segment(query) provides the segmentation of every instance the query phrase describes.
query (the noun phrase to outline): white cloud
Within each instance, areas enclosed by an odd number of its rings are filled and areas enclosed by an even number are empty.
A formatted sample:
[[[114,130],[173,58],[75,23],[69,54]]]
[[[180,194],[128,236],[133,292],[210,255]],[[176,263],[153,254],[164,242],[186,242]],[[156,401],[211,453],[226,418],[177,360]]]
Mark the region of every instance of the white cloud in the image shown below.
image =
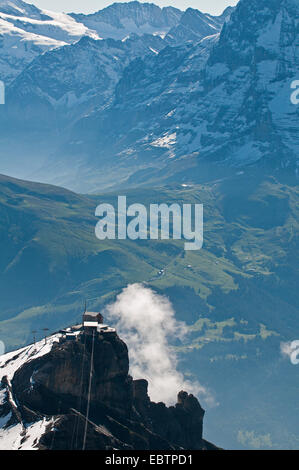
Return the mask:
[[[124,289],[118,296],[115,302],[106,308],[106,314],[116,322],[116,327],[120,336],[128,345],[130,361],[130,372],[134,379],[146,379],[149,383],[149,394],[152,400],[157,402],[162,401],[169,405],[175,403],[179,391],[184,390],[197,396],[208,404],[213,405],[213,400],[207,390],[196,381],[186,379],[182,373],[178,371],[178,357],[170,342],[177,339],[182,341],[188,331],[186,324],[175,319],[175,313],[170,302],[166,297],[159,295],[152,290],[140,284],[133,284]]]

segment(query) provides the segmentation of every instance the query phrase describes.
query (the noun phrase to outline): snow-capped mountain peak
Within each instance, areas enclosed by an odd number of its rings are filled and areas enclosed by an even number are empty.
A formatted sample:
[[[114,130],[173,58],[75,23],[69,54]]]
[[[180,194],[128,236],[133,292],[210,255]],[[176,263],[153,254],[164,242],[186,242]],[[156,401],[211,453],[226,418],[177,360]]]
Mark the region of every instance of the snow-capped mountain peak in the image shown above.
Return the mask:
[[[123,39],[132,33],[140,35],[147,34],[154,34],[164,37],[173,26],[177,25],[183,13],[178,9],[171,7],[162,8],[150,3],[141,3],[136,1],[125,3],[115,3],[93,14],[88,15],[78,14],[71,14],[71,16],[91,29],[95,30],[101,37],[106,38]]]
[[[36,57],[45,51],[68,44],[73,43],[85,35],[96,39],[100,39],[95,31],[90,31],[85,25],[79,23],[73,18],[66,14],[53,12],[46,10],[41,10],[20,0],[0,0],[0,42],[1,46],[0,63],[0,78],[8,84]]]
[[[216,34],[220,32],[224,22],[229,18],[229,12],[218,17],[202,13],[198,10],[192,8],[188,8],[181,17],[180,22],[169,31],[165,39],[170,45],[177,45],[189,42],[198,42],[205,37]]]
[[[162,8],[150,3],[140,3],[136,1],[125,3],[115,3],[93,14],[69,14],[53,12],[49,10],[40,9],[21,0],[0,0],[0,40],[1,44],[0,65],[0,78],[8,85],[37,57],[44,52],[68,44],[72,44],[84,36],[94,39],[112,39],[125,41],[129,38],[143,37],[144,43],[155,42],[154,38],[166,40],[164,46],[183,44],[187,42],[199,42],[203,37],[219,33],[226,16],[214,17],[189,8],[185,13],[173,7]],[[153,47],[153,51],[160,52],[162,45],[157,49]]]
[[[26,3],[21,0],[0,0],[0,6],[1,12],[10,15],[26,16],[30,16],[31,18],[35,18],[37,19],[41,17],[41,12],[38,8],[31,4]]]

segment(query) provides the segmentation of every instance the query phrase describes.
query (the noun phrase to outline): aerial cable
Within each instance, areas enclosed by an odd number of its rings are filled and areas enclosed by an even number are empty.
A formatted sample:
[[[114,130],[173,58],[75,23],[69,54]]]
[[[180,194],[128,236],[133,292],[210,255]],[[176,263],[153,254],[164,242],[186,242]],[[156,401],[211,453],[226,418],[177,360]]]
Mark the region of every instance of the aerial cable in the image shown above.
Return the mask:
[[[86,333],[84,336],[84,344],[82,360],[81,372],[80,385],[80,391],[78,399],[78,412],[81,413],[82,403],[83,390],[84,370],[85,355],[86,349]],[[76,434],[76,440],[75,446],[76,450],[78,448],[78,444],[79,424],[80,418],[77,414],[73,437],[74,439],[74,434]],[[73,438],[72,440],[72,449],[73,447]]]
[[[95,338],[95,331],[93,331],[92,345],[92,349],[90,365],[89,383],[88,392],[88,398],[87,405],[86,418],[84,435],[83,446],[82,450],[85,450],[86,445],[86,441],[88,425],[89,416],[90,408],[91,388],[92,383],[93,367],[94,350]]]

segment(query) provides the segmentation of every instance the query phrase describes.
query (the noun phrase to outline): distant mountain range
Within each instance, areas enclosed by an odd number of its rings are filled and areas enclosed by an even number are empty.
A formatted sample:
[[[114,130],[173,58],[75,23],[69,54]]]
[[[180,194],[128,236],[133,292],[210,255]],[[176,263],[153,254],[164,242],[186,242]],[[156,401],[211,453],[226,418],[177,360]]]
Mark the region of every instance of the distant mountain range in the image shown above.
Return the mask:
[[[86,15],[82,14],[70,14],[76,21],[83,24],[90,29],[96,31],[101,38],[110,38],[122,40],[133,33],[140,35],[146,34],[157,35],[164,37],[171,29],[179,24],[184,13],[178,9],[171,7],[160,8],[152,3],[141,3],[137,1],[133,1],[126,3],[115,3],[108,7],[93,14]]]
[[[223,16],[215,17],[190,9],[185,13],[172,7],[160,8],[154,4],[134,2],[114,4],[94,14],[87,15],[58,13],[47,10],[42,10],[21,0],[0,0],[0,34],[1,39],[0,76],[7,84],[11,83],[26,66],[36,57],[45,51],[73,43],[85,36],[95,39],[105,39],[126,40],[133,35],[144,36],[155,36],[163,39],[169,34],[165,41],[164,46],[169,42],[185,42],[190,34],[190,40],[199,39],[207,35],[219,32],[228,14],[229,10]],[[191,28],[187,28],[190,22]],[[181,29],[179,33],[175,31]]]
[[[21,176],[33,177],[36,170],[43,169],[36,174],[36,179],[52,178],[53,173],[64,172],[48,159],[59,154],[61,147],[73,142],[73,125],[85,116],[92,116],[101,111],[106,112],[114,103],[118,83],[123,79],[126,68],[135,61],[156,57],[165,50],[166,54],[161,59],[167,58],[167,50],[176,57],[209,35],[216,38],[224,22],[228,21],[233,8],[229,8],[218,18],[189,8],[186,13],[171,7],[162,9],[152,4],[134,2],[115,4],[92,15],[60,14],[42,10],[19,0],[15,2],[1,1],[0,6],[0,30],[2,45],[0,56],[0,79],[6,83],[6,105],[0,109],[0,123],[3,131],[0,135],[1,151],[0,171]],[[208,38],[203,47],[199,46],[198,56],[201,64],[207,57],[206,48],[214,42]],[[70,170],[67,162],[59,158],[62,165]],[[72,182],[62,178],[67,186],[71,186]],[[76,173],[78,166],[74,161],[72,167]],[[87,160],[85,169],[91,167]]]
[[[162,182],[196,182],[203,181],[218,172],[246,170],[249,166],[257,166],[268,171],[290,171],[296,178],[299,151],[298,128],[299,107],[290,102],[291,84],[299,75],[299,66],[297,58],[298,38],[299,4],[293,0],[252,2],[241,0],[220,34],[203,39],[196,44],[165,48],[157,56],[140,58],[130,63],[116,87],[113,102],[103,110],[97,110],[75,123],[69,135],[47,168],[48,174],[56,172],[64,175],[72,161],[72,173],[67,178],[56,179],[61,184],[66,184],[78,189],[91,190],[120,184],[124,186],[158,184]]]
[[[92,15],[59,15],[59,27],[49,27],[48,13],[19,2],[14,11],[14,16],[22,8],[29,21],[8,17],[6,1],[0,8],[0,16],[13,24],[25,24],[23,31],[35,29],[38,34],[52,34],[51,41],[64,41],[64,45],[53,48],[42,54],[38,50],[34,59],[28,47],[29,58],[21,54],[21,62],[11,64],[17,77],[8,81],[5,106],[0,108],[1,140],[1,158],[0,171],[46,182],[53,182],[80,191],[88,192],[122,186],[155,185],[165,182],[206,182],[215,171],[221,174],[258,165],[266,171],[285,171],[297,176],[299,107],[291,103],[291,84],[299,75],[299,67],[297,58],[299,9],[297,0],[240,1],[236,8],[230,8],[217,18],[189,8],[185,13],[173,8],[160,9],[154,5],[135,2],[115,4]],[[1,68],[4,76],[11,49],[4,47],[1,58],[6,65]],[[8,32],[3,35],[4,43],[12,34]]]

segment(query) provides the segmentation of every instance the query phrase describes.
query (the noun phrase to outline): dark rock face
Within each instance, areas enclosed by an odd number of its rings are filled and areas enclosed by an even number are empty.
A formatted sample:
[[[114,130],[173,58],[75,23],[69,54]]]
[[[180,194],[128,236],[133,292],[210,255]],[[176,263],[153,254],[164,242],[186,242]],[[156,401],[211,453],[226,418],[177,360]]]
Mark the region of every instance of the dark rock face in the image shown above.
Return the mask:
[[[131,400],[132,378],[128,376],[129,364],[127,347],[117,336],[105,339],[100,336],[96,338],[94,345],[93,363],[90,367],[91,357],[92,337],[83,334],[79,341],[70,341],[55,345],[49,354],[36,361],[24,365],[15,375],[13,384],[18,400],[28,406],[34,405],[34,409],[47,414],[54,414],[59,413],[58,405],[65,412],[71,407],[78,408],[79,404],[86,402],[88,391],[90,372],[92,373],[91,406],[100,406],[111,407],[118,412],[124,414],[128,413],[131,407]]]
[[[184,449],[209,449],[215,447],[202,439],[204,411],[195,397],[184,392],[179,393],[176,406],[167,407],[162,403],[152,403],[147,393],[148,385],[145,380],[134,381],[128,374],[129,368],[128,351],[126,346],[116,334],[95,336],[94,343],[92,336],[81,334],[77,341],[66,341],[54,344],[52,350],[46,355],[26,363],[15,373],[12,383],[12,393],[18,406],[19,420],[25,426],[46,417],[49,423],[39,441],[39,449],[113,449],[136,449],[159,450]],[[89,385],[90,389],[89,415],[87,421],[88,395]],[[86,433],[85,446],[84,441],[85,429]]]
[[[202,436],[203,432],[203,419],[205,412],[200,405],[198,401],[194,396],[182,391],[178,395],[178,403],[173,407],[166,407],[164,403],[152,403],[149,398],[147,392],[148,383],[144,380],[140,380],[133,383],[134,393],[134,404],[137,411],[147,424],[152,426],[153,430],[161,435],[170,442],[174,442],[180,447],[187,449],[198,449],[202,448],[203,444]]]

